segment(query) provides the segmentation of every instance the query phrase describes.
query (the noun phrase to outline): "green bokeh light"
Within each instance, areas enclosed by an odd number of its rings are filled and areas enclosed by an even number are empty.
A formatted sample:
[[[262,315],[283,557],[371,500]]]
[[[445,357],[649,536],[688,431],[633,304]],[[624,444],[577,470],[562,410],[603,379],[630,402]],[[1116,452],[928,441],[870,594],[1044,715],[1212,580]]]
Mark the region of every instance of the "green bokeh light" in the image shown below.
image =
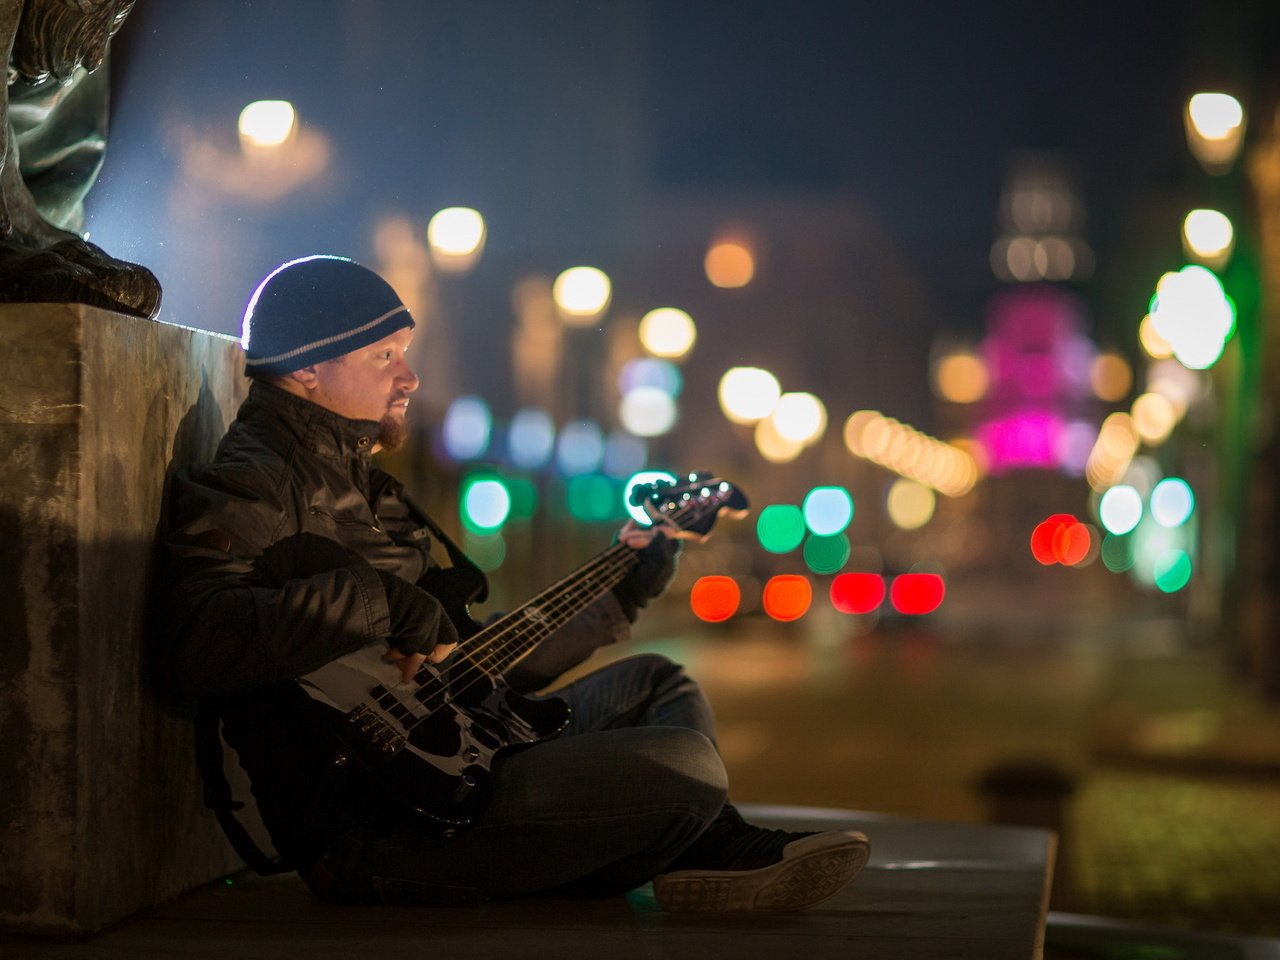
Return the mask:
[[[1182,589],[1189,582],[1192,572],[1192,566],[1190,558],[1184,551],[1175,549],[1164,551],[1157,559],[1154,567],[1156,588],[1165,593],[1172,593]]]
[[[575,519],[586,522],[599,522],[619,519],[623,514],[620,495],[615,482],[600,474],[583,474],[569,478],[566,489],[566,495],[569,512]]]
[[[757,522],[757,536],[762,547],[770,553],[781,554],[796,549],[804,539],[806,528],[802,512],[799,507],[791,504],[770,504],[760,512]]]
[[[804,543],[803,555],[807,568],[815,574],[832,574],[838,572],[848,560],[850,555],[850,544],[845,534],[839,533],[831,536],[810,535]]]
[[[1108,534],[1104,537],[1101,547],[1101,558],[1104,565],[1108,570],[1114,573],[1119,573],[1129,570],[1133,565],[1135,561],[1132,538],[1126,535]]]

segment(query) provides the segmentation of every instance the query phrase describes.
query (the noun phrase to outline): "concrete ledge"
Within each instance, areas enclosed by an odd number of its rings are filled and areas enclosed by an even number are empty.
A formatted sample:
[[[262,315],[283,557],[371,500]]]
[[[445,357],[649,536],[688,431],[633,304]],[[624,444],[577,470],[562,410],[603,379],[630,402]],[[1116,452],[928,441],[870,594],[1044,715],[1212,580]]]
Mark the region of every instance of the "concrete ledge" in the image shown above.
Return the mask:
[[[849,811],[742,807],[753,822],[792,829],[855,828],[871,838],[872,857],[859,879],[819,908],[795,914],[667,914],[657,909],[648,885],[621,897],[586,900],[527,898],[468,908],[337,907],[317,901],[297,877],[240,877],[195,892],[80,946],[4,944],[6,960],[72,960],[77,957],[221,958],[270,956],[276,960],[340,958],[374,954],[382,960],[428,956],[482,960],[498,957],[610,960],[742,960],[1031,960],[1042,956],[1045,912],[1054,848],[1053,834],[1040,829],[942,823]]]
[[[241,352],[233,339],[73,305],[0,305],[0,577],[6,609],[4,642],[0,650],[0,929],[66,934],[92,931],[232,870],[239,864],[201,804],[188,720],[163,707],[148,682],[146,646],[147,595],[166,469],[209,456],[245,392]]]

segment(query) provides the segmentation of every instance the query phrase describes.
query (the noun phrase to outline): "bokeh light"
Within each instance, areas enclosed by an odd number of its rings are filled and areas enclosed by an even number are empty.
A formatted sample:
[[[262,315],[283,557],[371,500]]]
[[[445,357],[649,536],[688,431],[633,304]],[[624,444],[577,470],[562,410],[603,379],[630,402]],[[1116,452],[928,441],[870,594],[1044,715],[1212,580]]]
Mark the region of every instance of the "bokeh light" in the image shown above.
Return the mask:
[[[762,547],[768,552],[778,554],[790,552],[798,547],[804,539],[806,528],[803,514],[799,507],[791,504],[770,504],[761,510],[757,519],[757,537]]]
[[[737,612],[741,599],[741,591],[738,584],[732,577],[721,575],[711,575],[701,577],[695,581],[690,593],[690,607],[695,616],[706,622],[714,623],[726,621]]]
[[[243,143],[252,147],[269,148],[281,146],[295,133],[297,126],[297,116],[295,108],[290,102],[282,100],[262,100],[249,103],[241,111],[238,121],[238,132]]]
[[[1186,367],[1194,370],[1205,369],[1218,360],[1235,327],[1235,306],[1224,292],[1221,282],[1213,272],[1200,265],[1187,265],[1176,273],[1167,273],[1160,279],[1150,314],[1155,330],[1171,347],[1175,358]]]
[[[771,415],[757,422],[753,432],[753,438],[758,452],[771,463],[786,463],[792,461],[804,451],[806,444],[802,441],[786,438],[779,433],[774,419]]]
[[[1130,410],[1134,425],[1143,442],[1150,446],[1158,445],[1168,438],[1178,420],[1178,414],[1172,402],[1163,394],[1148,392],[1136,397]]]
[[[1161,360],[1173,357],[1172,346],[1157,331],[1149,313],[1143,317],[1139,325],[1138,333],[1139,341],[1145,352],[1154,359]]]
[[[822,536],[834,535],[842,532],[848,527],[854,515],[854,502],[847,489],[839,486],[822,486],[813,488],[805,497],[802,506],[802,512],[806,526],[814,534]]]
[[[826,575],[837,573],[850,558],[850,544],[846,536],[841,533],[829,536],[811,535],[804,541],[803,556],[807,568],[815,574]]]
[[[566,501],[569,512],[575,519],[585,522],[596,522],[611,521],[619,517],[622,513],[614,481],[598,473],[587,473],[573,476],[568,479],[566,486]]]
[[[1047,566],[1060,563],[1069,566],[1080,563],[1088,554],[1091,544],[1091,536],[1087,527],[1070,514],[1058,513],[1050,516],[1035,527],[1030,538],[1030,546],[1033,557],[1039,564]]]
[[[1188,256],[1207,266],[1216,269],[1226,264],[1234,250],[1235,232],[1230,219],[1219,211],[1211,209],[1196,209],[1189,212],[1184,220],[1182,232],[1183,246]]]
[[[709,248],[704,261],[705,271],[709,281],[716,287],[725,288],[740,288],[750,283],[754,276],[756,267],[753,252],[745,243],[733,240],[724,240],[714,244]]]
[[[941,399],[954,403],[973,403],[985,397],[989,384],[989,377],[986,366],[982,359],[971,353],[951,353],[939,362],[935,371],[934,382],[936,393]]]
[[[1105,491],[1099,501],[1099,519],[1105,529],[1113,534],[1120,535],[1126,534],[1136,528],[1142,517],[1143,511],[1143,503],[1142,496],[1136,488],[1127,484],[1119,484]]]
[[[936,510],[936,496],[930,488],[915,481],[900,477],[891,484],[886,497],[886,510],[891,521],[899,528],[905,530],[917,529],[928,523]]]
[[[1101,556],[1104,566],[1113,573],[1122,573],[1132,568],[1135,562],[1135,554],[1132,536],[1109,534],[1104,537],[1101,547]]]
[[[546,411],[538,408],[526,408],[516,412],[508,426],[507,437],[508,456],[515,465],[525,469],[539,470],[548,462],[554,449],[555,437],[555,427],[551,417]]]
[[[779,382],[773,374],[766,370],[754,367],[733,367],[724,374],[719,382],[718,397],[721,407],[727,418],[736,423],[743,424],[754,423],[772,414],[779,400],[781,393]]]
[[[1105,402],[1116,402],[1122,400],[1132,387],[1133,377],[1131,366],[1124,357],[1113,353],[1101,353],[1096,356],[1090,365],[1090,384],[1095,396]]]
[[[871,613],[878,609],[885,599],[887,590],[884,578],[879,574],[864,572],[841,573],[833,579],[830,588],[830,597],[833,607],[840,612],[859,615]]]
[[[566,476],[571,476],[593,472],[599,469],[603,458],[604,439],[600,428],[594,421],[580,420],[569,423],[562,429],[556,445],[556,462],[561,472]]]
[[[637,471],[622,484],[622,503],[628,514],[640,525],[647,526],[653,523],[653,519],[646,511],[643,505],[631,504],[631,495],[634,488],[641,485],[651,485],[655,483],[676,485],[677,479],[674,474],[661,470]]]
[[[501,528],[508,518],[511,508],[511,496],[506,486],[500,478],[489,475],[478,475],[467,479],[463,484],[460,493],[460,515],[466,527],[474,533],[489,534]]]
[[[945,581],[941,575],[934,573],[907,573],[894,577],[889,589],[890,602],[896,611],[905,615],[922,615],[934,612],[941,604],[945,597]]]
[[[622,366],[618,378],[619,391],[624,394],[638,388],[647,387],[660,389],[673,398],[679,397],[683,388],[683,377],[679,369],[669,361],[650,357],[644,357],[630,360]]]
[[[676,403],[670,394],[658,387],[638,387],[627,392],[622,398],[619,410],[619,420],[626,430],[638,437],[655,437],[669,432],[675,424],[678,416]]]
[[[442,426],[442,443],[447,454],[456,460],[471,460],[481,456],[488,450],[492,428],[492,417],[487,403],[481,397],[468,395],[455,398],[446,410]]]
[[[572,327],[589,325],[602,315],[607,308],[611,299],[612,289],[609,277],[597,267],[579,266],[564,270],[556,279],[553,285],[553,299],[563,320]]]
[[[1230,167],[1239,151],[1243,139],[1245,123],[1244,111],[1239,101],[1229,94],[1218,92],[1203,92],[1196,94],[1189,99],[1184,112],[1184,121],[1188,145],[1193,154],[1206,170],[1213,174],[1225,173]]]
[[[677,308],[663,307],[649,311],[641,319],[638,332],[642,346],[652,354],[659,357],[675,359],[686,357],[696,341],[696,326],[688,313]]]
[[[427,224],[427,239],[433,260],[439,269],[447,273],[462,273],[472,268],[483,249],[486,237],[486,226],[482,215],[472,208],[460,207],[450,207],[438,211]]]
[[[610,431],[606,440],[603,459],[603,470],[606,475],[617,478],[626,477],[644,468],[648,458],[648,447],[645,440],[632,435],[621,429],[615,429]]]
[[[1185,587],[1190,580],[1192,573],[1191,559],[1185,551],[1180,549],[1169,549],[1160,553],[1154,564],[1154,583],[1158,590],[1165,593],[1173,593]]]
[[[1195,498],[1189,484],[1181,478],[1169,477],[1156,484],[1150,495],[1150,507],[1151,515],[1155,522],[1166,528],[1176,528],[1186,523],[1194,512]]]
[[[797,620],[807,612],[812,602],[812,588],[808,579],[802,575],[782,574],[770,578],[766,583],[763,591],[762,602],[766,614],[775,620],[785,622]]]
[[[825,406],[817,397],[810,393],[800,392],[789,392],[781,395],[771,415],[777,433],[786,440],[807,445],[817,440],[825,430],[827,423],[827,415]]]
[[[490,572],[498,570],[504,563],[507,551],[506,541],[500,532],[486,534],[473,532],[464,526],[464,534],[462,546],[467,556],[483,571]]]

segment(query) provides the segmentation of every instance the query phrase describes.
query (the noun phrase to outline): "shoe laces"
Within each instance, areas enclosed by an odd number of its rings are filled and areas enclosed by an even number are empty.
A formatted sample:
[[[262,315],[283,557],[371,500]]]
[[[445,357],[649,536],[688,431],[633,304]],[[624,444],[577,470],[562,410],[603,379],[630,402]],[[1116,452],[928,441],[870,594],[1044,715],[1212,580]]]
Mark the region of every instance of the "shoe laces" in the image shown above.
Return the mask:
[[[768,866],[781,860],[784,847],[793,841],[813,834],[810,832],[795,832],[760,827],[747,823],[732,805],[726,803],[720,814],[669,869],[750,870]]]

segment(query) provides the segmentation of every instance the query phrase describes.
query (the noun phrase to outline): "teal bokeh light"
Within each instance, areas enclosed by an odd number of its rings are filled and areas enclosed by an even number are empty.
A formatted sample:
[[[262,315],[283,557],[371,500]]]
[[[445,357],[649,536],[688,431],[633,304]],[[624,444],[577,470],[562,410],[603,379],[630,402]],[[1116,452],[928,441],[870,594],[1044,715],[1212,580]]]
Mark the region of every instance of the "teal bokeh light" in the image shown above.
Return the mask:
[[[854,514],[854,505],[852,497],[845,488],[837,486],[820,486],[812,489],[805,497],[802,510],[804,522],[811,533],[820,536],[831,536],[842,533],[851,522]]]

